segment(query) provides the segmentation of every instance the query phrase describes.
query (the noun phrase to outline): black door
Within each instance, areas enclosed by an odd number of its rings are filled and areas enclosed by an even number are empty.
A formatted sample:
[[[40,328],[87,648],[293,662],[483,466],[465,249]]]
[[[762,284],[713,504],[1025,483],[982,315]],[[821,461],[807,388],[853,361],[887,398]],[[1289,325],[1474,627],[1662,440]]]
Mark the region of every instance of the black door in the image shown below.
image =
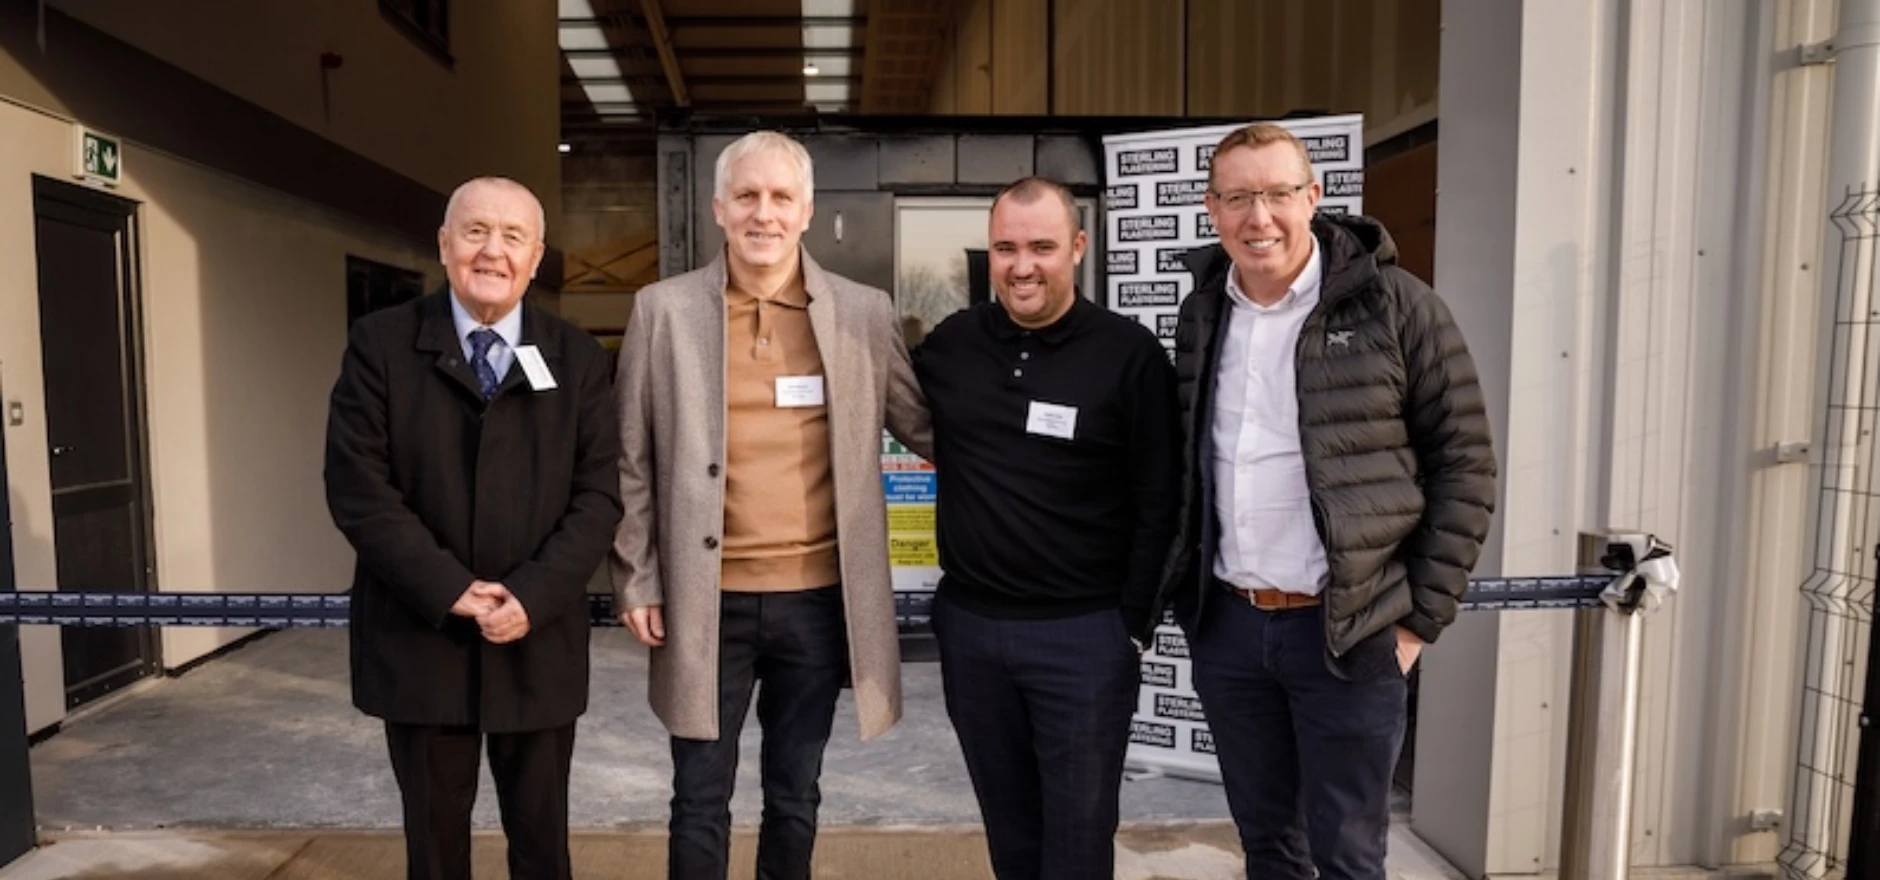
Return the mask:
[[[34,178],[35,227],[54,534],[59,590],[66,592],[141,592],[150,589],[149,511],[142,411],[134,203],[50,179]],[[154,633],[145,628],[64,628],[62,636],[68,709],[154,673],[157,658]]]

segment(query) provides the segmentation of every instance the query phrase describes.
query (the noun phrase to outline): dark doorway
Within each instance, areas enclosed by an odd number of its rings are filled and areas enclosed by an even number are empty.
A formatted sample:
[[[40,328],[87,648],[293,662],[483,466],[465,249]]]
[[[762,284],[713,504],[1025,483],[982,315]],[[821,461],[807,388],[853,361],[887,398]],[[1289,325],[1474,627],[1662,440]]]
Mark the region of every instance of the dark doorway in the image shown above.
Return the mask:
[[[34,178],[35,234],[57,576],[60,592],[145,592],[151,590],[150,514],[143,409],[135,203],[89,189],[44,178]],[[67,708],[78,706],[154,673],[158,669],[155,633],[151,629],[66,627],[62,632]]]
[[[1880,646],[1874,639],[1880,635],[1880,617],[1873,617],[1868,621],[1867,673],[1865,691],[1861,706],[1856,772],[1853,788],[1853,810],[1849,844],[1848,877],[1875,877],[1876,865],[1880,865],[1880,734],[1868,720],[1880,713]]]

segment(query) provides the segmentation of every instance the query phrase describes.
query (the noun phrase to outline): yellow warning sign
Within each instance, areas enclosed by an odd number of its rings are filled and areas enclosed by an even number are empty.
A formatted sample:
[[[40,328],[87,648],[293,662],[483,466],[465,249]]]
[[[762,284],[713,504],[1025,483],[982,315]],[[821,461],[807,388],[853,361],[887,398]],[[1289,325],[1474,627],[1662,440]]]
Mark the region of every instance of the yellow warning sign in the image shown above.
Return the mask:
[[[937,540],[931,535],[890,535],[888,542],[891,566],[938,566]]]
[[[930,537],[936,530],[935,505],[889,505],[887,509],[888,529],[890,533],[903,533],[914,532],[927,533]]]

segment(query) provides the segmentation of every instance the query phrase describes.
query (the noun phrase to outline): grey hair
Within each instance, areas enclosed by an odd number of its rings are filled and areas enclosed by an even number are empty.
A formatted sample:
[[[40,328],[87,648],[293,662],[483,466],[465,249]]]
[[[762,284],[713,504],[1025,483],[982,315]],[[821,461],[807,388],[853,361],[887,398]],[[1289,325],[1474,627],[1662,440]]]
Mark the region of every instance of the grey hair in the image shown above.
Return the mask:
[[[802,185],[804,203],[814,203],[814,182],[813,163],[807,149],[795,139],[776,131],[760,130],[745,135],[724,148],[716,158],[714,194],[721,201],[727,199],[730,170],[734,164],[754,154],[774,151],[782,154],[796,165]]]
[[[462,195],[474,185],[486,185],[516,190],[528,195],[535,206],[537,218],[537,228],[536,233],[539,239],[546,239],[546,219],[545,210],[537,196],[526,186],[512,179],[499,176],[483,176],[469,179],[454,190],[449,198],[443,223],[447,227],[450,219],[457,211]]]

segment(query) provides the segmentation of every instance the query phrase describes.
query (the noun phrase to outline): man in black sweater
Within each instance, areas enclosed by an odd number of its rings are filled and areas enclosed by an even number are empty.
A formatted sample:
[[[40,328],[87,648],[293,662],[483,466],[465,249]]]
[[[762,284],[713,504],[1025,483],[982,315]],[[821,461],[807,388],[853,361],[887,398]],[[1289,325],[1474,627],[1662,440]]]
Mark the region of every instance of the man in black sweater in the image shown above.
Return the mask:
[[[1151,629],[1159,569],[1172,537],[1179,481],[1179,437],[1174,371],[1160,344],[1145,327],[1077,296],[1073,280],[1087,243],[1067,189],[1047,179],[1025,178],[1001,191],[991,210],[989,268],[997,299],[950,317],[929,335],[913,361],[934,417],[941,580],[933,613],[948,712],[960,741],[983,816],[998,880],[1112,877],[1119,787],[1139,677],[1138,657]]]

